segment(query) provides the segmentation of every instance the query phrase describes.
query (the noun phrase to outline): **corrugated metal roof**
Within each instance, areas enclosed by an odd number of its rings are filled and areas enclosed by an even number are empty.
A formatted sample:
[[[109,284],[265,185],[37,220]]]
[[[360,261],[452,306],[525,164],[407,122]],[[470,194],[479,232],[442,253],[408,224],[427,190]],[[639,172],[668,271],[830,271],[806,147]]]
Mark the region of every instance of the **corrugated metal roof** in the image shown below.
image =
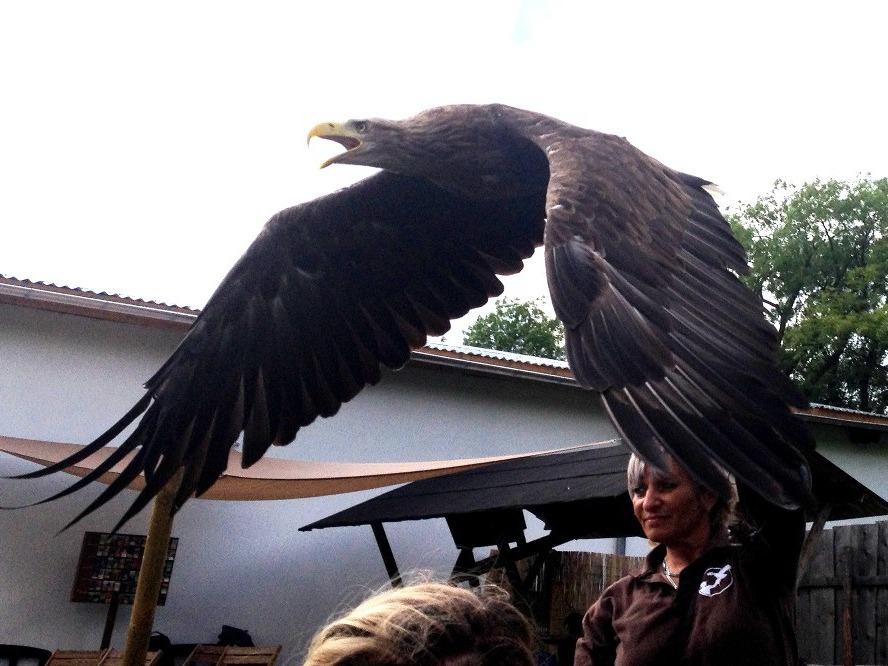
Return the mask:
[[[108,292],[98,292],[78,287],[18,278],[0,274],[0,285],[16,286],[24,288],[32,288],[50,292],[107,300],[112,300],[123,303],[127,303],[140,306],[148,306],[198,314],[199,310],[194,308],[117,294],[112,294]]]
[[[477,357],[501,360],[516,363],[523,363],[537,366],[569,370],[569,366],[566,361],[544,358],[521,354],[488,349],[465,345],[455,345],[438,341],[429,341],[425,346],[430,349],[448,352],[467,354]]]
[[[143,300],[22,279],[0,276],[0,303],[4,303],[68,314],[183,331],[187,330],[198,316],[199,310]]]
[[[846,407],[833,406],[820,403],[811,403],[811,409],[824,409],[832,412],[852,415],[871,416],[873,413]]]
[[[845,426],[853,424],[862,427],[888,431],[888,415],[884,415],[848,408],[812,403],[809,409],[802,412],[805,418],[814,422],[829,423],[841,422]]]

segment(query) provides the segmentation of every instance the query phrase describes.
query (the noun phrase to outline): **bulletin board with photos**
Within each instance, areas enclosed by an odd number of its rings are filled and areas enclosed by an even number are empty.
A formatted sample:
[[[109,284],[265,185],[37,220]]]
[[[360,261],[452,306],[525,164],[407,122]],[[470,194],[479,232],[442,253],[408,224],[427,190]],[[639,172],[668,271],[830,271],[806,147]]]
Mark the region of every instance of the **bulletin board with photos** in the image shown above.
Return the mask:
[[[133,604],[139,570],[142,562],[146,539],[144,535],[117,534],[93,532],[85,532],[71,599],[75,602]],[[171,538],[163,569],[161,589],[157,603],[164,606],[167,595],[178,543],[178,538]]]

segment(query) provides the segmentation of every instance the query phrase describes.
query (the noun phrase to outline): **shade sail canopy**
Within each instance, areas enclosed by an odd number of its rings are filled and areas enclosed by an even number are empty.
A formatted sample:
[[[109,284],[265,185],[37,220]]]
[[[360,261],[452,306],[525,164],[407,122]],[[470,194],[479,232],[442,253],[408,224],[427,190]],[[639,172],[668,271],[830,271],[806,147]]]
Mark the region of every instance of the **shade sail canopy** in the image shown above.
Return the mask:
[[[265,457],[247,469],[242,468],[240,454],[232,450],[227,471],[201,498],[207,499],[228,500],[273,500],[303,498],[344,493],[394,485],[470,469],[496,462],[523,457],[533,454],[423,462],[375,463],[341,463],[278,459]],[[80,449],[81,445],[0,436],[0,451],[46,466],[57,462]],[[82,477],[102,462],[115,450],[111,447],[107,447],[65,471]],[[103,483],[111,483],[128,462],[127,456],[99,479]],[[144,487],[144,477],[140,476],[129,486],[136,491]]]
[[[626,469],[630,453],[625,445],[620,441],[504,461],[483,467],[410,483],[306,526],[302,530],[446,517],[452,526],[470,524],[480,529],[485,525],[497,530],[506,521],[514,521],[514,511],[526,510],[540,518],[549,530],[572,538],[642,535],[633,513],[626,486]],[[829,513],[829,520],[888,515],[888,503],[816,452],[811,462],[815,490],[828,489],[832,497],[840,496]],[[496,542],[472,536],[466,542]]]

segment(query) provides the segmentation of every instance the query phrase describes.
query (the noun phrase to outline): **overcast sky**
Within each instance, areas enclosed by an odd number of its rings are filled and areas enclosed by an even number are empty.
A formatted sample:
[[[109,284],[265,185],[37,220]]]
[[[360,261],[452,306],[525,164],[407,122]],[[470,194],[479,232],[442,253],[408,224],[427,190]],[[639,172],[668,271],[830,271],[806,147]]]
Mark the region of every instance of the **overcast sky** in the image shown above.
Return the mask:
[[[543,112],[573,123],[622,135],[670,166],[713,180],[725,191],[724,206],[768,192],[777,177],[799,184],[817,177],[849,179],[861,173],[888,176],[888,130],[884,97],[888,57],[888,4],[880,2],[657,3],[566,1],[337,2],[79,2],[0,2],[0,274],[199,308],[272,213],[336,188],[367,174],[358,167],[317,168],[337,147],[324,141],[305,146],[306,133],[316,122],[357,117],[403,117],[430,106],[461,102],[502,102]],[[508,293],[526,299],[546,291],[539,261],[525,275],[508,283]]]

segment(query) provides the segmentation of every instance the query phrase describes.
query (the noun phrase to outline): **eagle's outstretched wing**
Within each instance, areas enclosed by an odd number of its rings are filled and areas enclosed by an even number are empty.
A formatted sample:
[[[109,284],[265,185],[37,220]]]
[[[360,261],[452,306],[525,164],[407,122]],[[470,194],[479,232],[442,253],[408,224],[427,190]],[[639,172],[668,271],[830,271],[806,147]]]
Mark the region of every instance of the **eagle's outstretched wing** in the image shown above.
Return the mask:
[[[714,489],[725,486],[721,467],[772,502],[796,507],[810,498],[810,476],[802,451],[813,449],[812,435],[788,407],[805,407],[808,403],[777,368],[778,335],[765,320],[761,301],[736,276],[748,271],[745,255],[701,179],[673,171],[638,150],[620,137],[592,132],[562,141],[555,132],[530,133],[550,157],[545,259],[553,306],[565,325],[567,357],[580,383],[601,393],[607,411],[628,444],[649,462],[668,470],[667,455],[677,460],[700,481]]]
[[[447,331],[451,321],[503,291],[496,274],[516,273],[543,239],[544,209],[539,197],[476,202],[447,193],[424,180],[383,171],[345,189],[275,215],[216,290],[180,346],[146,384],[146,395],[114,426],[75,456],[26,476],[35,477],[64,469],[115,439],[128,425],[142,418],[106,463],[52,499],[68,494],[95,479],[133,449],[138,452],[122,474],[75,521],[105,503],[144,470],[148,483],[119,524],[136,514],[184,466],[185,472],[176,505],[207,489],[225,471],[229,450],[243,431],[243,455],[246,466],[260,458],[271,444],[285,444],[319,416],[330,416],[367,385],[379,382],[381,365],[396,369],[408,361],[410,350]]]

